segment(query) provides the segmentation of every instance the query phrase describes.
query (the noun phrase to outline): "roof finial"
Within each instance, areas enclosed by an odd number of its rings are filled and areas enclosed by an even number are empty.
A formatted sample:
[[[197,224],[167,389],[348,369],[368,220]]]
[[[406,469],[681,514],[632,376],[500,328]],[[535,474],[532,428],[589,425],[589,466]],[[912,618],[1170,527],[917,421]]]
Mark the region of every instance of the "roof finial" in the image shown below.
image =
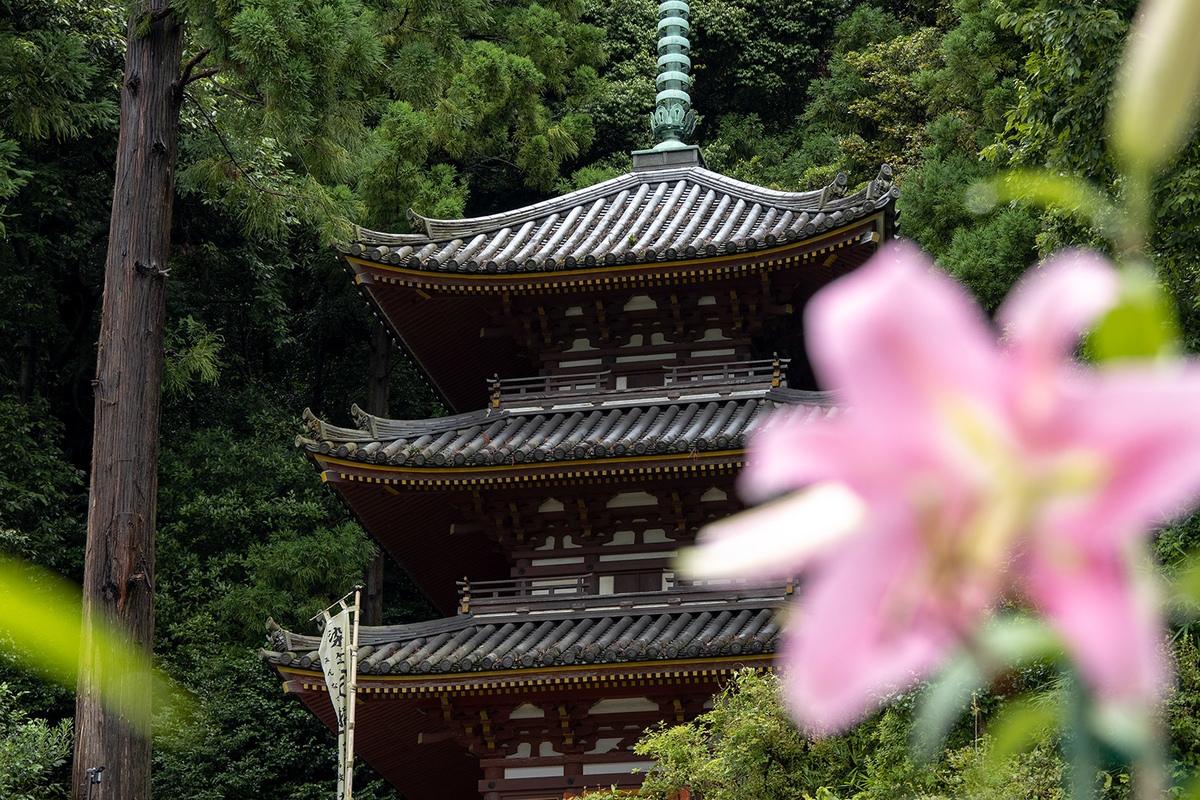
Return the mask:
[[[653,149],[658,150],[676,149],[685,146],[682,140],[690,136],[694,130],[696,122],[689,95],[691,62],[689,56],[690,43],[686,37],[690,30],[688,20],[690,9],[685,0],[663,0],[658,6],[658,64],[656,108],[651,116],[651,127],[659,143]]]

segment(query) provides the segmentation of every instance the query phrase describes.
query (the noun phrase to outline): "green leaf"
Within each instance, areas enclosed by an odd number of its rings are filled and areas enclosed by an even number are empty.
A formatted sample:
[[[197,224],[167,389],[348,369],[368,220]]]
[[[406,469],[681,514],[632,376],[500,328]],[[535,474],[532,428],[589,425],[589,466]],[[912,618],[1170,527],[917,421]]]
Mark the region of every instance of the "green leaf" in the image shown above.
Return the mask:
[[[79,591],[67,581],[47,570],[0,556],[0,606],[5,610],[0,622],[0,635],[15,642],[17,647],[5,655],[25,666],[37,669],[53,681],[69,688],[76,687],[82,645],[81,600]],[[151,698],[160,708],[178,701],[161,675],[155,673],[147,656],[129,644],[119,630],[94,617],[90,641],[94,668],[102,703],[109,709],[118,711],[127,721],[147,735],[150,731]],[[145,691],[129,692],[129,685],[138,685]]]
[[[999,715],[989,728],[994,741],[987,758],[987,766],[990,771],[998,771],[1008,759],[1020,753],[1027,752],[1053,730],[1060,715],[1060,709],[1053,703],[1036,697],[1011,703]]]
[[[938,756],[941,741],[961,716],[969,701],[972,693],[984,688],[988,680],[977,659],[963,652],[953,658],[924,694],[913,728],[912,747],[915,757],[922,762],[931,762]]]
[[[1121,214],[1116,205],[1101,191],[1090,183],[1074,176],[1056,174],[1040,169],[1019,169],[1001,173],[988,181],[978,182],[968,189],[967,202],[969,209],[978,214],[990,212],[997,203],[1024,201],[1040,207],[1069,214],[1094,227],[1108,238],[1115,238],[1120,232]]]
[[[1134,358],[1155,358],[1175,355],[1179,350],[1179,328],[1170,299],[1148,269],[1141,267],[1131,267],[1123,272],[1120,301],[1101,321],[1089,337],[1086,347],[1087,352],[1098,361]]]

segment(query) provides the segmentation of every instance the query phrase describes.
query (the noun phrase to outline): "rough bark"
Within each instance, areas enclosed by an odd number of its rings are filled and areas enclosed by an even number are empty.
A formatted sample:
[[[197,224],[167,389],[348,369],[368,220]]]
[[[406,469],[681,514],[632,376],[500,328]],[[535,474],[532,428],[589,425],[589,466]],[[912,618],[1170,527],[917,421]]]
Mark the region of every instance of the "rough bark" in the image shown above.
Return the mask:
[[[135,4],[130,17],[117,158],[94,393],[94,434],[84,582],[83,649],[77,695],[73,798],[85,796],[88,768],[104,766],[103,781],[91,787],[91,800],[150,800],[150,745],[149,735],[150,683],[145,675],[129,671],[91,648],[93,621],[108,620],[126,643],[150,657],[153,640],[154,541],[165,296],[180,104],[182,35],[181,21],[169,11],[169,0],[154,0]],[[115,689],[101,705],[100,686]]]
[[[388,416],[389,392],[389,379],[391,368],[391,353],[392,343],[384,322],[378,321],[372,332],[369,371],[368,398],[367,412],[384,417]],[[383,593],[383,571],[385,554],[381,551],[367,568],[364,581],[365,587],[362,610],[363,623],[367,625],[382,625]]]

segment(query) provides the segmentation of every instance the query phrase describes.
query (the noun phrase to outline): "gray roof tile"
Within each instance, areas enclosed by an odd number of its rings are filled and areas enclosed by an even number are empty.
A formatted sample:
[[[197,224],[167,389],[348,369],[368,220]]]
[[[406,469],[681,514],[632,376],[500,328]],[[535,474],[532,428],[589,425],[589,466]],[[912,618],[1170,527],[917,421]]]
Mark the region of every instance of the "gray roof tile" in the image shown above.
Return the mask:
[[[809,419],[817,420],[838,412],[830,395],[780,388],[721,393],[706,385],[702,397],[692,400],[685,394],[672,400],[655,397],[609,409],[600,404],[608,395],[595,400],[595,407],[580,409],[578,401],[561,410],[551,401],[533,409],[490,409],[428,420],[391,420],[370,415],[355,406],[351,409],[360,427],[355,429],[329,425],[306,410],[305,419],[312,438],[298,437],[296,444],[312,454],[330,454],[376,464],[451,467],[546,462],[634,455],[677,454],[741,448],[750,434],[766,423],[770,411],[781,405],[810,407]]]
[[[650,661],[655,660],[774,653],[781,629],[775,607],[745,607],[693,611],[600,613],[556,619],[531,619],[488,622],[467,614],[428,623],[360,629],[359,671],[363,675],[455,673],[486,670],[534,668],[561,665]],[[269,635],[271,649],[262,651],[263,659],[273,665],[320,669],[315,651],[319,638],[289,633],[276,628]]]
[[[358,240],[340,245],[342,252],[372,261],[431,271],[469,273],[534,272],[595,265],[680,260],[751,251],[801,240],[875,212],[898,197],[888,165],[861,190],[846,196],[844,174],[826,189],[806,192],[782,192],[745,183],[694,165],[651,170],[637,170],[597,185],[516,210],[464,220],[431,219],[409,212],[416,234],[394,234],[358,229]]]

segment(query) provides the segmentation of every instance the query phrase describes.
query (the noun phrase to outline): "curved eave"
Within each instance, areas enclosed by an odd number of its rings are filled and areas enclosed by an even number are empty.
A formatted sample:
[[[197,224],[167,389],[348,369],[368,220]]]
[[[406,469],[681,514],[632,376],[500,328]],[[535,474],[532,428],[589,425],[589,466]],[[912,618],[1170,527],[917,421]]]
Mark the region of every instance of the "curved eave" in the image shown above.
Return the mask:
[[[487,397],[480,376],[496,373],[510,378],[534,375],[537,367],[511,338],[481,339],[479,333],[507,298],[553,296],[553,302],[576,303],[635,293],[673,293],[679,287],[707,294],[770,276],[772,282],[805,287],[804,294],[810,294],[836,276],[852,270],[872,255],[890,231],[890,220],[881,212],[805,241],[749,253],[644,264],[623,264],[584,269],[504,274],[429,271],[371,262],[360,257],[342,256],[360,290],[388,322],[414,363],[452,409],[461,411],[481,405]],[[562,295],[574,295],[570,302]]]
[[[396,267],[429,275],[520,276],[535,279],[579,273],[596,268],[605,270],[633,266],[661,267],[709,259],[746,257],[753,262],[771,258],[774,251],[795,247],[802,250],[863,222],[872,221],[881,240],[891,235],[886,221],[892,216],[894,196],[892,190],[877,204],[867,200],[864,205],[829,212],[821,211],[812,216],[805,212],[796,221],[805,223],[798,231],[788,230],[777,236],[771,231],[754,229],[747,233],[733,225],[724,225],[702,237],[681,239],[676,247],[637,247],[639,226],[626,233],[623,228],[608,234],[602,244],[585,254],[565,255],[561,245],[555,245],[554,225],[565,225],[571,218],[546,220],[536,232],[524,225],[516,235],[509,226],[496,231],[476,234],[471,238],[428,242],[419,248],[412,244],[398,247],[357,243],[339,246],[340,254],[366,266]],[[488,236],[505,240],[519,235],[523,238],[507,247],[484,245]],[[537,238],[548,238],[548,244],[537,250]],[[662,212],[663,221],[670,220],[669,210]],[[686,212],[680,211],[679,222],[686,220]],[[746,215],[739,199],[739,214]],[[756,206],[749,209],[757,219]],[[519,247],[525,238],[532,240]]]
[[[621,662],[484,671],[467,673],[399,675],[359,675],[358,694],[435,695],[451,692],[486,691],[509,687],[541,688],[547,690],[570,687],[584,680],[597,684],[634,679],[660,680],[673,678],[695,683],[707,683],[722,673],[750,666],[770,671],[774,669],[775,652],[736,655],[718,655],[688,659]],[[327,692],[324,676],[320,671],[275,663],[279,653],[264,650],[259,656],[286,681],[285,692],[301,690]]]
[[[848,196],[830,198],[827,190],[821,189],[802,192],[791,192],[766,188],[728,177],[699,166],[679,166],[652,170],[639,170],[609,179],[600,183],[528,206],[496,214],[458,220],[450,220],[426,217],[410,211],[409,218],[425,234],[392,234],[361,229],[362,241],[408,243],[462,237],[522,224],[614,196],[644,184],[663,183],[686,180],[704,188],[763,205],[796,211],[836,210],[852,206],[868,196],[869,187]],[[822,196],[828,198],[823,206]]]
[[[630,479],[672,475],[693,475],[718,474],[743,468],[745,461],[745,450],[739,449],[693,456],[685,454],[653,455],[592,460],[476,467],[441,467],[419,468],[372,465],[323,456],[308,450],[309,455],[322,467],[322,480],[327,483],[373,483],[391,486],[455,489],[502,484],[542,484],[600,476]]]
[[[360,428],[335,427],[305,412],[306,425],[316,440],[299,437],[296,442],[322,469],[326,481],[442,486],[484,485],[498,481],[543,481],[599,474],[626,477],[741,468],[747,439],[777,423],[771,412],[783,405],[803,410],[803,419],[814,422],[840,414],[830,395],[769,386],[753,388],[712,384],[701,387],[686,386],[673,397],[645,395],[645,390],[617,391],[583,401],[548,399],[547,404],[511,409],[484,409],[451,417],[422,420],[389,420],[352,409]]]

